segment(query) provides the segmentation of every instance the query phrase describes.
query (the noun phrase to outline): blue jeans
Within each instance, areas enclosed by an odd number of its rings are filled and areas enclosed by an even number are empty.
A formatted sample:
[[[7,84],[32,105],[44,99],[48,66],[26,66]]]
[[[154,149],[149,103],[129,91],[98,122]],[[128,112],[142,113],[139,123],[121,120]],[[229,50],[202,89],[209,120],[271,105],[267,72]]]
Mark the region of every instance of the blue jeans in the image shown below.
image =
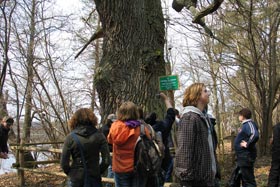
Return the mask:
[[[112,170],[112,165],[109,165],[108,169],[107,178],[114,178],[114,172]],[[113,187],[113,185],[109,183],[106,183],[105,187]]]
[[[147,177],[143,177],[134,173],[135,172],[131,172],[127,173],[114,173],[115,183],[115,187],[145,187],[147,181]]]
[[[165,182],[171,182],[172,180],[173,165],[174,164],[173,159],[173,157],[170,161],[168,169],[166,172],[165,177]]]

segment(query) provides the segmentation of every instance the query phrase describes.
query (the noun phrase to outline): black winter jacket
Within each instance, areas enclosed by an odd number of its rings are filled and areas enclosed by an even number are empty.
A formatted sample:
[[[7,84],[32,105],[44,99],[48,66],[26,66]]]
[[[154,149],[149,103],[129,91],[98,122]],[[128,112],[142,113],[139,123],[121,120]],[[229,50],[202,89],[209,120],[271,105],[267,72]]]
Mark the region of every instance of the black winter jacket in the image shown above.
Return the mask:
[[[87,166],[88,173],[90,177],[100,178],[102,173],[106,170],[110,162],[110,155],[108,145],[105,136],[94,127],[92,126],[79,126],[72,132],[75,132],[84,148],[84,153]],[[83,164],[81,158],[80,150],[78,146],[70,134],[66,138],[64,143],[61,160],[61,167],[65,173],[69,176],[71,181],[79,181],[83,180]],[[72,157],[72,163],[70,166],[70,157]],[[102,160],[99,165],[100,158],[100,152]]]
[[[0,152],[4,152],[8,153],[8,145],[7,147],[8,134],[10,130],[11,129],[6,129],[1,123],[0,126]]]
[[[273,135],[272,150],[272,160],[275,161],[279,162],[280,160],[280,123],[278,123],[278,124],[274,126],[273,131]]]
[[[165,116],[164,120],[160,121],[156,121],[154,124],[150,124],[153,128],[155,132],[156,132],[160,131],[162,134],[163,143],[165,147],[165,153],[164,158],[162,163],[162,167],[166,172],[168,169],[169,165],[172,158],[170,154],[169,145],[168,147],[168,142],[170,134],[172,127],[173,122],[174,124],[175,118],[175,111],[173,108],[169,108]]]
[[[101,131],[104,135],[107,141],[107,137],[108,135],[110,130],[111,124],[107,124],[103,125],[100,129],[100,133]],[[111,152],[113,151],[112,146],[113,145],[108,143],[110,153]]]

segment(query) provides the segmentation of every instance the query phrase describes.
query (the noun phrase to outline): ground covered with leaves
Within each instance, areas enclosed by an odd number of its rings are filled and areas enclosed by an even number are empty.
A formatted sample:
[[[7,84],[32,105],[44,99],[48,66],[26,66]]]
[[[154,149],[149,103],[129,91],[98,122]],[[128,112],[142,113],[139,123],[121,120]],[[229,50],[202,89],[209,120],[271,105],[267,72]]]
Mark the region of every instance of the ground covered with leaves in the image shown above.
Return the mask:
[[[65,178],[63,177],[59,177],[54,175],[46,174],[32,173],[28,171],[27,170],[24,174],[25,178],[25,187],[64,187],[65,185]],[[11,173],[7,173],[2,175],[0,175],[0,187],[14,187],[18,186],[19,180],[18,176],[16,172],[14,173],[15,172]],[[56,172],[60,171],[58,164],[53,166],[50,166],[43,169],[49,172]]]
[[[221,187],[226,187],[226,185],[235,166],[235,158],[231,150],[231,146],[230,143],[226,142],[224,148],[224,156],[219,156],[219,163],[221,167],[221,172],[222,176],[221,183]],[[257,157],[257,159],[255,165],[255,174],[257,185],[259,187],[267,187],[267,184],[270,167],[271,161],[271,157],[269,156],[264,156],[262,157]]]
[[[65,177],[58,177],[54,175],[25,172],[26,187],[65,187]],[[267,182],[270,166],[271,159],[268,155],[263,157],[258,157],[255,165],[255,174],[257,182],[258,187],[267,187]],[[227,182],[234,167],[233,158],[228,143],[225,147],[225,153],[223,157],[221,156],[219,157],[221,169],[222,176],[221,187],[225,187]],[[18,183],[19,179],[18,178],[17,173],[9,173],[0,175],[0,187],[16,187]],[[54,166],[45,167],[44,170],[51,172],[57,172],[61,171],[58,165],[52,165]]]
[[[257,185],[259,187],[267,187],[267,184],[270,167],[271,158],[267,156],[263,156],[265,157],[257,158],[255,165],[255,174]],[[222,178],[221,183],[221,187],[226,187],[226,184],[235,166],[236,165],[232,164],[232,160],[231,156],[225,156],[225,159],[223,163],[219,163],[221,164]]]

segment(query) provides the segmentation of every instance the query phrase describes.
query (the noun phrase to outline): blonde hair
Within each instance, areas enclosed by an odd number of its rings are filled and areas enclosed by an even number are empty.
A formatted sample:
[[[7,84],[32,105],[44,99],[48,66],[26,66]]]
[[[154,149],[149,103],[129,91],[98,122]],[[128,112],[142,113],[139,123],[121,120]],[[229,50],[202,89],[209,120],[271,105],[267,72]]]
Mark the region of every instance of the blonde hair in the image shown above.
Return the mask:
[[[185,93],[184,91],[183,102],[183,107],[190,106],[197,106],[198,102],[199,98],[200,99],[202,91],[205,86],[203,83],[193,83],[193,84],[186,88]]]
[[[117,116],[118,120],[124,121],[131,120],[137,120],[139,117],[137,104],[136,106],[133,102],[128,101],[123,103],[122,103],[120,107],[117,112]]]
[[[76,111],[71,118],[68,123],[69,128],[72,130],[78,127],[79,126],[89,126],[91,125],[96,126],[97,124],[97,118],[91,109],[87,108],[81,108]]]

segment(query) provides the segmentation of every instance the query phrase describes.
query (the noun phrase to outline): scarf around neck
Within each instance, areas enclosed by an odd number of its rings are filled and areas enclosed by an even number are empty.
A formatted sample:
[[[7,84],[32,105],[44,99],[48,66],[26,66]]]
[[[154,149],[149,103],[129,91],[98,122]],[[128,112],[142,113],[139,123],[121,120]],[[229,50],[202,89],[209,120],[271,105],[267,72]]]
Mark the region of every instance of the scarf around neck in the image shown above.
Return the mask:
[[[133,128],[135,128],[141,125],[141,122],[137,120],[127,120],[129,121],[125,121],[126,126]]]

